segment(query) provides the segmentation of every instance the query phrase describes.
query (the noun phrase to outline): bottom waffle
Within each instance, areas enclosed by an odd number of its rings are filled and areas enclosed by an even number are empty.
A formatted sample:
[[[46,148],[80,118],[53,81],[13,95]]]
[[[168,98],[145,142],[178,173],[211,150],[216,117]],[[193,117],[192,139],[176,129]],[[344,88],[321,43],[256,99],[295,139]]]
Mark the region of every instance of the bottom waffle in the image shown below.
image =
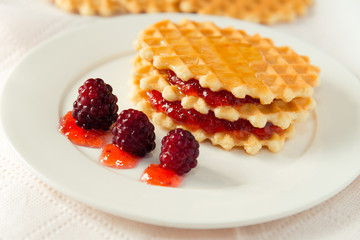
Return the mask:
[[[209,140],[213,145],[217,145],[225,149],[225,150],[229,150],[235,147],[243,147],[245,151],[249,154],[253,155],[258,153],[262,147],[266,147],[272,152],[276,152],[280,151],[283,147],[285,140],[290,138],[294,136],[295,132],[293,125],[290,125],[282,134],[278,134],[274,133],[269,139],[260,140],[255,136],[251,134],[245,139],[240,139],[228,132],[219,132],[212,134],[206,132],[200,129],[194,130],[189,129],[185,126],[178,124],[164,113],[156,111],[151,105],[148,101],[145,92],[136,86],[132,86],[136,88],[133,90],[134,95],[133,98],[137,104],[137,108],[145,113],[153,122],[155,124],[169,130],[177,128],[183,128],[192,132],[197,141],[201,142],[205,140]]]

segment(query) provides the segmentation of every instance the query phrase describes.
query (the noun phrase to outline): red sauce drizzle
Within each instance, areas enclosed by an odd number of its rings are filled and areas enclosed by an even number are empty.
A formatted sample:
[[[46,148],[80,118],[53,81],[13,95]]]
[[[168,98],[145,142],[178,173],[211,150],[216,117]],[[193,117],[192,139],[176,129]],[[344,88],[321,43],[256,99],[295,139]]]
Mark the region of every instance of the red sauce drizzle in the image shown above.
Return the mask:
[[[147,93],[151,104],[158,112],[163,112],[177,123],[185,126],[193,130],[201,129],[208,133],[212,134],[219,132],[230,132],[238,138],[241,139],[246,139],[250,134],[254,134],[258,138],[263,140],[271,137],[273,133],[277,133],[281,134],[284,130],[279,127],[272,124],[273,123],[268,122],[264,128],[259,128],[253,127],[249,121],[244,119],[240,119],[234,122],[222,119],[217,119],[212,111],[207,114],[202,114],[193,109],[184,109],[179,101],[170,102],[165,100],[162,96],[160,92],[154,90]]]
[[[167,78],[168,82],[172,85],[176,85],[183,94],[190,96],[196,96],[204,99],[207,104],[212,107],[225,106],[239,106],[243,104],[250,103],[255,104],[260,103],[259,99],[253,98],[247,95],[245,98],[237,98],[230,92],[223,90],[216,92],[211,91],[209,88],[204,88],[200,86],[198,80],[192,79],[187,81],[183,81],[179,78],[177,76],[173,71],[167,69]]]
[[[110,167],[121,169],[128,169],[136,167],[141,158],[132,155],[120,149],[120,148],[113,144],[108,144],[103,147],[102,153],[99,159],[100,162],[104,165]]]
[[[69,111],[61,118],[59,127],[59,131],[63,134],[74,144],[87,147],[100,148],[111,141],[112,136],[111,131],[93,130],[86,130],[76,125],[75,120],[72,116],[72,112]]]
[[[148,184],[161,186],[170,187],[177,187],[181,184],[183,177],[178,175],[173,171],[169,169],[164,168],[159,164],[150,164],[144,171],[140,179],[140,181],[145,183]]]

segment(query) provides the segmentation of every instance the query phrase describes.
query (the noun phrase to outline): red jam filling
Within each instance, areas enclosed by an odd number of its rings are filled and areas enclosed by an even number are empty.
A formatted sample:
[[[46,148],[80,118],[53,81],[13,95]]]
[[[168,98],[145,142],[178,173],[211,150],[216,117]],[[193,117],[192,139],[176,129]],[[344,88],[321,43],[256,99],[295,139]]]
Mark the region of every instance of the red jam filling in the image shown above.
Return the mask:
[[[140,159],[139,157],[136,157],[120,149],[120,148],[113,144],[106,144],[103,149],[100,157],[99,160],[103,165],[110,167],[121,169],[128,169],[136,167]]]
[[[179,78],[177,76],[173,71],[167,69],[167,78],[168,82],[172,85],[176,85],[183,94],[190,96],[196,96],[204,99],[207,104],[212,107],[225,106],[237,106],[248,103],[257,104],[255,103],[260,103],[259,99],[255,99],[247,95],[245,98],[237,98],[230,92],[223,90],[216,92],[211,91],[210,89],[201,87],[198,81],[199,80],[191,79],[187,81],[183,81]]]
[[[167,169],[163,167],[159,164],[150,164],[144,171],[140,179],[140,181],[145,183],[148,184],[161,186],[170,187],[177,187],[181,184],[183,177],[178,175],[173,171],[169,169]]]
[[[70,111],[61,118],[59,127],[59,131],[67,137],[74,144],[87,147],[100,148],[111,141],[112,136],[111,131],[93,130],[86,130],[76,125],[75,120],[72,116],[72,112]]]
[[[202,114],[193,109],[184,109],[179,101],[170,102],[165,100],[162,96],[160,92],[154,90],[147,93],[151,104],[156,111],[164,113],[171,118],[178,124],[184,125],[190,129],[193,130],[201,129],[208,133],[213,134],[219,132],[228,132],[240,139],[246,139],[250,134],[254,134],[257,138],[263,140],[268,139],[275,133],[281,134],[284,130],[279,127],[272,124],[273,123],[268,122],[264,128],[259,128],[253,127],[249,121],[244,119],[240,119],[234,122],[222,119],[217,119],[212,111],[207,114]]]

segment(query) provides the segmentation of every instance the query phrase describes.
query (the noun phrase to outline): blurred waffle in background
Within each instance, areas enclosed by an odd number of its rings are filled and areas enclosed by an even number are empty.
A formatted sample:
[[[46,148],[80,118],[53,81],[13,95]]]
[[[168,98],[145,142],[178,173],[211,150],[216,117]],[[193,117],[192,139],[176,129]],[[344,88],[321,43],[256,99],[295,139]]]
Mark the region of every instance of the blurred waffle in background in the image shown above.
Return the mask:
[[[269,25],[281,22],[290,22],[296,19],[297,17],[306,15],[308,9],[312,4],[313,0],[49,0],[59,7],[66,11],[83,15],[89,15],[110,16],[127,13],[143,13],[166,12],[180,12],[206,14],[231,17],[240,19]]]
[[[69,12],[87,16],[95,15],[106,16],[110,16],[126,12],[125,9],[119,0],[49,0],[57,6],[62,9]]]

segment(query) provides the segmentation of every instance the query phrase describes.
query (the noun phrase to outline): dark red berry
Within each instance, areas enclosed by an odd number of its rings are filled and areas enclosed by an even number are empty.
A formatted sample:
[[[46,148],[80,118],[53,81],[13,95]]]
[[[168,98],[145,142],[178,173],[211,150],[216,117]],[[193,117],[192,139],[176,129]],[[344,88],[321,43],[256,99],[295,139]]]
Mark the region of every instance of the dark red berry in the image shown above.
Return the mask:
[[[142,112],[137,110],[132,109],[128,109],[123,111],[120,113],[112,131],[113,135],[113,143],[123,150],[131,154],[142,157],[147,153],[152,151],[156,147],[155,140],[155,135],[154,128],[153,124],[149,121],[148,117]]]
[[[160,161],[163,167],[170,169],[174,171],[179,175],[182,175],[188,172],[197,165],[197,158],[199,154],[199,145],[192,134],[188,131],[183,129],[176,129],[171,131],[163,138],[160,156]]]
[[[99,78],[94,79],[90,78],[78,89],[78,96],[76,100],[73,105],[73,109],[72,114],[78,126],[84,129],[97,129],[107,131],[110,127],[116,120],[118,115],[117,97],[112,94],[112,87]]]

